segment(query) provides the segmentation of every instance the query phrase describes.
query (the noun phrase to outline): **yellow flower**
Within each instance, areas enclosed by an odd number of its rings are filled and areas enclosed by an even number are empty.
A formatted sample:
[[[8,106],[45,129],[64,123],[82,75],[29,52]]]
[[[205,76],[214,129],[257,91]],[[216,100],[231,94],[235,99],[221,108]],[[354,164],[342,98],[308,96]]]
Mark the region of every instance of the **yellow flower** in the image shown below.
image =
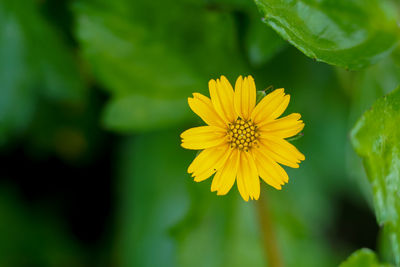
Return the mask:
[[[304,155],[285,139],[297,134],[305,127],[300,114],[294,113],[278,119],[289,105],[290,95],[285,95],[284,89],[277,89],[267,95],[256,105],[256,87],[252,76],[245,77],[239,76],[236,82],[234,91],[230,83],[223,75],[220,79],[209,81],[209,88],[211,99],[199,93],[193,93],[193,97],[188,99],[189,107],[209,126],[202,126],[189,129],[181,134],[182,146],[187,149],[202,150],[190,165],[188,171],[196,182],[204,181],[215,173],[211,187],[211,191],[217,191],[217,195],[224,195],[228,193],[236,179],[238,189],[241,196],[246,202],[249,198],[257,200],[260,194],[259,176],[269,185],[280,190],[282,185],[288,182],[288,175],[279,163],[294,168],[298,168],[300,161],[305,159]]]

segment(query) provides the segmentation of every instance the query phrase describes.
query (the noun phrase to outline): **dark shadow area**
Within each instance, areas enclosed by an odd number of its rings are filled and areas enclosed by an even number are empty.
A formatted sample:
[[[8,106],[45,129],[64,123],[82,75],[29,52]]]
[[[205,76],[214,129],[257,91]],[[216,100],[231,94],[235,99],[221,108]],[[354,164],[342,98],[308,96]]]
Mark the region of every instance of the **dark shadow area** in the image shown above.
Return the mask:
[[[346,247],[350,249],[349,253],[360,248],[369,248],[375,251],[379,229],[375,216],[371,210],[368,207],[366,203],[356,203],[346,196],[340,196],[337,200],[337,213],[336,220],[332,225],[333,227],[328,230],[328,236],[332,241],[331,243],[339,247]]]

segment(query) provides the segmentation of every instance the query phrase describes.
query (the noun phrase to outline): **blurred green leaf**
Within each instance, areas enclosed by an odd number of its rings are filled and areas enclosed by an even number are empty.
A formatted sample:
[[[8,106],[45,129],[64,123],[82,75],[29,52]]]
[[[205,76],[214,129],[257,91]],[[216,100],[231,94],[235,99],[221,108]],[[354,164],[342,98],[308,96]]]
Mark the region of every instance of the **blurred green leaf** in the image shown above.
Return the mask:
[[[188,195],[185,189],[185,180],[189,182],[186,172],[186,165],[188,161],[188,153],[178,146],[178,133],[157,132],[150,135],[141,135],[123,142],[119,159],[120,181],[118,185],[119,207],[117,215],[118,234],[115,253],[117,257],[116,261],[122,266],[167,266],[176,266],[176,247],[169,230],[182,219],[188,208]]]
[[[78,72],[74,58],[63,43],[55,29],[50,26],[40,15],[34,2],[21,0],[11,1],[1,0],[0,5],[0,22],[2,26],[0,30],[0,56],[2,60],[0,66],[0,81],[1,85],[0,96],[0,143],[5,141],[15,133],[20,134],[30,123],[38,100],[44,98],[50,101],[76,101],[82,98],[84,92],[82,80]]]
[[[398,66],[400,66],[400,45],[397,45],[395,49],[394,50],[391,55],[392,55],[393,60],[395,61]]]
[[[285,39],[295,46],[306,55],[316,60],[351,69],[358,69],[374,63],[388,54],[398,41],[398,30],[394,8],[388,2],[379,0],[334,0],[324,0],[320,1],[310,0],[295,1],[273,0],[254,0],[264,15],[266,23],[275,30]]]
[[[184,219],[172,230],[177,241],[179,266],[242,266],[246,265],[253,266],[265,266],[266,262],[260,230],[254,205],[252,202],[244,202],[240,197],[235,185],[227,196],[217,196],[209,191],[212,178],[206,182],[196,183],[190,180],[191,206],[189,212]]]
[[[211,8],[219,10],[228,10],[235,15],[235,19],[240,38],[237,40],[240,46],[243,46],[245,54],[251,66],[257,68],[268,62],[271,58],[284,48],[285,48],[287,43],[274,31],[270,27],[265,27],[257,7],[251,1],[245,0],[206,0],[208,8]]]
[[[399,187],[400,183],[400,131],[398,125],[400,118],[400,90],[398,88],[386,96],[377,100],[370,110],[365,113],[352,129],[351,138],[353,146],[356,151],[363,159],[364,164],[373,192],[375,210],[378,222],[384,226],[391,234],[391,244],[396,264],[400,264],[400,218],[399,220],[400,202],[398,196],[400,193]]]
[[[99,152],[103,150],[107,145],[106,138],[107,133],[102,130],[99,121],[99,117],[103,109],[103,101],[99,96],[99,91],[93,90],[88,93],[85,103],[70,105],[60,105],[56,103],[42,103],[36,108],[35,115],[29,129],[29,136],[25,143],[25,148],[32,154],[43,158],[54,154],[63,160],[75,164],[90,161],[98,158]]]
[[[257,14],[252,14],[248,31],[246,37],[245,43],[250,63],[254,66],[258,67],[267,62],[278,52],[286,46],[286,42],[279,36],[270,28],[265,26],[261,19]]]
[[[348,259],[342,263],[341,263],[339,267],[389,267],[392,265],[388,264],[384,264],[380,263],[379,262],[374,252],[368,249],[364,248],[354,252]]]
[[[112,101],[106,106],[103,117],[105,125],[111,129],[121,132],[126,132],[152,130],[162,127],[166,128],[176,126],[176,123],[171,123],[174,122],[188,120],[189,116],[189,109],[186,101],[178,100],[170,100],[153,98],[137,95],[132,95],[127,97],[123,97]]]
[[[205,4],[189,1],[166,2],[162,1],[132,1],[120,0],[108,2],[82,0],[77,2],[74,9],[77,17],[77,35],[82,46],[84,55],[89,62],[96,77],[111,93],[113,97],[105,114],[104,124],[110,129],[134,132],[164,127],[170,123],[175,124],[188,118],[186,111],[181,108],[186,104],[186,99],[193,91],[206,92],[208,79],[219,77],[222,73],[226,75],[243,73],[245,67],[242,59],[237,56],[239,53],[233,15],[227,11],[208,9]],[[155,121],[147,120],[142,114],[154,114],[156,110],[164,110],[169,106],[169,112],[158,113],[159,120]],[[140,107],[132,108],[128,102],[134,105],[147,98],[147,102],[140,103]],[[114,118],[115,114],[122,115],[124,113],[130,114]]]
[[[350,122],[354,124],[359,117],[380,97],[394,90],[400,83],[400,66],[397,66],[392,58],[386,58],[378,63],[363,70],[355,73],[350,73],[353,80],[343,85],[346,90],[351,94],[352,100],[352,106]]]

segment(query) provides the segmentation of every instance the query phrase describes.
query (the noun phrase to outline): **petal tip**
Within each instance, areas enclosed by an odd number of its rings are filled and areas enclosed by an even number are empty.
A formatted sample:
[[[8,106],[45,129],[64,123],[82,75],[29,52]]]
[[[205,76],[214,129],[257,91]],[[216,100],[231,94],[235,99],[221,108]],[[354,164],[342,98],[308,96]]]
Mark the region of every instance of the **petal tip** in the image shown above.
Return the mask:
[[[243,80],[243,79],[242,75],[238,75],[240,76],[236,79],[235,88],[235,92],[238,87],[239,86],[240,86]]]
[[[214,87],[216,85],[216,81],[214,79],[210,79],[208,83],[209,87]]]

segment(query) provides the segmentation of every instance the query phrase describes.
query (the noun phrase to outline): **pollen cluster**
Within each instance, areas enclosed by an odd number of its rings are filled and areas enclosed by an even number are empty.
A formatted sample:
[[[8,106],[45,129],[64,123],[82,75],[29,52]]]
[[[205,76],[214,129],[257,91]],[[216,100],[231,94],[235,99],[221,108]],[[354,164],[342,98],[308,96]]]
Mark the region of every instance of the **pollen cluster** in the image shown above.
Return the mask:
[[[259,145],[257,139],[259,135],[257,132],[257,126],[255,126],[251,120],[245,121],[239,117],[234,123],[230,123],[228,127],[228,141],[232,148],[237,148],[244,151],[248,152],[251,147]]]

